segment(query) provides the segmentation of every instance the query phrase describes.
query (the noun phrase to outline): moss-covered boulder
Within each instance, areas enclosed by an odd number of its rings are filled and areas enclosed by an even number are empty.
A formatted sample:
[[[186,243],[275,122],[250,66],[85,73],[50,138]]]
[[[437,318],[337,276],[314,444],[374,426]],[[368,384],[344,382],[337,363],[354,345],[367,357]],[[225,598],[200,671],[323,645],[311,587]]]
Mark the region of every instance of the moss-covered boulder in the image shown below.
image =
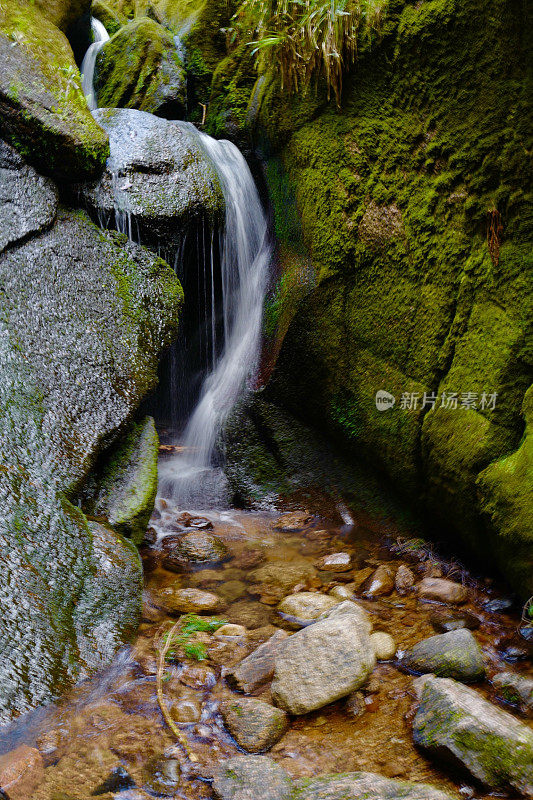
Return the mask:
[[[211,224],[222,220],[224,209],[223,193],[214,165],[202,149],[200,135],[190,123],[161,120],[150,114],[132,109],[99,109],[94,113],[97,120],[109,134],[111,151],[106,170],[100,180],[77,186],[78,195],[95,217],[104,220],[108,226],[130,231],[143,242],[160,250],[163,245],[170,250],[178,245],[190,226],[204,220]]]
[[[415,744],[437,759],[461,765],[467,769],[476,780],[494,789],[507,789],[511,787],[528,798],[533,794],[533,733],[529,727],[498,707],[490,703],[474,690],[461,685],[450,679],[427,676],[416,680],[415,685],[420,695],[420,702],[413,724],[413,735]]]
[[[81,78],[70,46],[65,36],[50,20],[35,7],[20,0],[0,5],[0,136],[10,143],[32,164],[41,172],[64,181],[80,180],[95,174],[102,170],[109,151],[107,137],[91,116],[81,89]]]
[[[129,424],[143,396],[155,386],[158,353],[174,339],[182,293],[173,270],[154,255],[117,234],[100,231],[83,213],[60,210],[58,218],[6,249],[0,257],[1,308],[0,313],[0,521],[2,629],[0,635],[0,722],[50,700],[76,679],[109,662],[119,645],[135,631],[140,612],[141,565],[133,544],[108,527],[89,522],[77,505],[78,492],[98,458],[105,465],[105,451]],[[35,176],[20,172],[34,186]]]
[[[159,441],[153,418],[148,417],[141,423],[134,425],[129,433],[123,437],[113,451],[105,454],[101,468],[92,473],[91,478],[84,491],[85,501],[83,508],[90,516],[104,517],[115,530],[132,539],[134,543],[140,544],[146,531],[147,525],[153,509],[157,488],[157,466]]]
[[[130,22],[115,33],[99,52],[96,63],[95,88],[100,108],[134,108],[170,119],[183,119],[186,112],[186,82],[185,71],[171,34],[155,21],[146,17]]]

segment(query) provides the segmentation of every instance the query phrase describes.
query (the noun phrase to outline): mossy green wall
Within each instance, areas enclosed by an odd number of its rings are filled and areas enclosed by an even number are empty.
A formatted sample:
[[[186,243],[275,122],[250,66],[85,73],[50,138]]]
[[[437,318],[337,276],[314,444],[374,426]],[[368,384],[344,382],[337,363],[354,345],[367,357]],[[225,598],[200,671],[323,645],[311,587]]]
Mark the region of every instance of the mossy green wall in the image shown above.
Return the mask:
[[[380,43],[362,48],[360,59],[345,86],[341,110],[327,104],[320,88],[304,97],[284,97],[272,74],[240,82],[250,95],[247,123],[270,166],[274,158],[293,191],[304,244],[310,254],[317,283],[297,310],[285,338],[269,392],[296,414],[327,429],[354,452],[370,458],[427,512],[435,528],[456,533],[478,553],[493,555],[510,581],[527,594],[533,593],[533,572],[517,564],[513,552],[520,541],[523,562],[533,543],[523,500],[509,505],[512,523],[492,512],[480,474],[491,464],[515,452],[523,434],[522,400],[532,379],[533,209],[531,190],[532,115],[531,111],[532,29],[525,3],[514,0],[470,1],[430,0],[419,5],[392,0]],[[477,409],[430,407],[408,411],[398,407],[402,393],[435,394],[477,392]],[[229,60],[219,65],[219,76],[227,68],[227,92],[213,109],[212,129],[222,125],[235,96]],[[498,258],[487,246],[489,212],[499,212],[503,227]],[[398,398],[392,411],[378,412],[374,396],[382,388]],[[271,192],[275,218],[281,217],[278,168]],[[479,408],[482,393],[497,393],[496,409]],[[529,492],[533,476],[522,467],[519,485]]]

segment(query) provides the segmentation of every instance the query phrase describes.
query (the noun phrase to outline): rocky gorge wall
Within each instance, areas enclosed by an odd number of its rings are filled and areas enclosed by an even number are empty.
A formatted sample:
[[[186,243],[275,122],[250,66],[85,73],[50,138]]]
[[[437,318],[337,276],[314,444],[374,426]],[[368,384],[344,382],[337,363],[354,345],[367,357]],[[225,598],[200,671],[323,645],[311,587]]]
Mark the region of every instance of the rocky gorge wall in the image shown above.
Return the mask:
[[[109,149],[107,136],[92,118],[85,103],[72,51],[64,34],[34,6],[20,2],[0,10],[0,434],[0,604],[2,615],[0,638],[0,724],[59,695],[69,684],[108,663],[121,645],[136,632],[141,606],[142,570],[137,548],[124,535],[140,540],[153,506],[157,482],[158,439],[151,420],[133,422],[142,398],[155,386],[158,354],[175,339],[183,295],[174,271],[160,258],[116,233],[101,230],[78,208],[65,205],[65,181],[92,179],[103,169]],[[84,503],[90,517],[81,510],[80,489],[96,500]]]
[[[343,448],[374,463],[420,508],[435,536],[459,539],[486,561],[497,563],[511,585],[526,597],[533,592],[533,472],[531,447],[532,311],[533,274],[531,257],[533,234],[531,183],[531,18],[525,3],[494,0],[490,3],[431,0],[421,3],[390,2],[380,40],[371,48],[363,41],[359,59],[344,89],[341,109],[327,103],[320,87],[303,96],[288,98],[269,71],[257,77],[248,51],[241,47],[220,64],[214,78],[208,127],[220,134],[248,136],[265,160],[267,182],[280,244],[281,278],[272,293],[266,320],[284,333],[291,318],[274,372],[264,394],[300,419],[329,432]],[[379,412],[374,401],[377,390],[385,390],[396,397],[395,407]]]

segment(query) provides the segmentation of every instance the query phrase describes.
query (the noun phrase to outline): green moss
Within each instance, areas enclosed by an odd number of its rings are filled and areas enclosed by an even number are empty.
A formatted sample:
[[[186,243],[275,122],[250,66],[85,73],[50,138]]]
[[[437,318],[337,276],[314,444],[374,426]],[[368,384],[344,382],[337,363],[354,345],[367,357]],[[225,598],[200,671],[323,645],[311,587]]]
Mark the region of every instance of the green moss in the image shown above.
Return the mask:
[[[68,180],[85,178],[103,168],[109,152],[107,138],[90,113],[81,89],[81,81],[71,48],[64,34],[33,6],[20,2],[12,2],[8,8],[3,5],[0,12],[0,107],[3,117],[3,136],[24,156],[44,173]]]
[[[102,23],[106,29],[108,33],[112,36],[119,31],[121,27],[127,23],[127,17],[107,3],[102,0],[93,0],[91,8],[91,15]]]
[[[176,119],[184,118],[186,105],[184,68],[177,54],[172,36],[158,23],[146,17],[142,17],[122,27],[101,50],[97,58],[95,88],[100,106],[113,108],[118,107],[134,108],[151,113]]]

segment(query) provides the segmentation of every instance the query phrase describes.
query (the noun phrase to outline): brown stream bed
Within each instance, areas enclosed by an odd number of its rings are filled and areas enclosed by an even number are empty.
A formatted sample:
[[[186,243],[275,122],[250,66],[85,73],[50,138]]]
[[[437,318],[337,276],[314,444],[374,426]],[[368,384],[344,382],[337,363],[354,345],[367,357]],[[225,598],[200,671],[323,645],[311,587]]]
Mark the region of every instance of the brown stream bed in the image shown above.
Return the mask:
[[[293,590],[329,591],[333,586],[355,582],[355,598],[371,615],[375,630],[391,633],[400,651],[438,632],[430,619],[443,605],[419,599],[415,592],[372,598],[364,597],[362,578],[383,563],[393,570],[405,563],[418,578],[441,575],[468,586],[470,600],[459,610],[474,615],[480,623],[474,634],[486,657],[488,680],[476,687],[496,703],[489,677],[501,670],[533,675],[527,644],[517,633],[520,618],[517,610],[487,610],[487,603],[504,597],[489,579],[476,581],[458,564],[440,561],[432,547],[410,541],[409,533],[353,512],[353,525],[345,525],[335,508],[317,504],[306,527],[295,532],[274,529],[281,511],[254,513],[241,511],[201,512],[213,523],[211,532],[222,539],[230,552],[225,563],[204,568],[164,569],[159,544],[144,545],[145,585],[143,619],[133,646],[122,651],[109,669],[77,687],[58,704],[38,712],[14,725],[3,738],[1,753],[24,743],[39,749],[45,760],[44,780],[31,800],[84,800],[91,795],[128,800],[160,796],[193,800],[212,798],[210,775],[223,758],[242,752],[225,729],[218,707],[231,693],[223,674],[280,628],[287,626],[276,611],[281,591],[272,584],[257,585],[253,570],[270,562],[274,569],[294,568],[294,585],[281,596]],[[368,686],[356,699],[342,700],[305,716],[292,718],[289,730],[268,754],[296,778],[326,773],[362,770],[413,781],[429,782],[459,797],[489,798],[511,796],[483,792],[468,776],[453,773],[430,762],[412,744],[411,723],[414,705],[413,678],[392,662],[379,662]],[[167,666],[163,685],[166,704],[199,762],[191,763],[165,723],[156,697],[156,652],[154,645],[163,627],[178,618],[161,610],[160,593],[171,586],[200,588],[216,594],[222,599],[216,617],[246,627],[246,635],[222,638],[208,632],[195,635],[206,648],[206,660],[182,659]],[[351,553],[355,568],[344,574],[313,570],[319,557],[339,551]],[[153,524],[160,536],[177,532],[179,510],[168,507],[154,514]],[[270,700],[268,685],[254,695]],[[517,709],[505,708],[532,725]]]

